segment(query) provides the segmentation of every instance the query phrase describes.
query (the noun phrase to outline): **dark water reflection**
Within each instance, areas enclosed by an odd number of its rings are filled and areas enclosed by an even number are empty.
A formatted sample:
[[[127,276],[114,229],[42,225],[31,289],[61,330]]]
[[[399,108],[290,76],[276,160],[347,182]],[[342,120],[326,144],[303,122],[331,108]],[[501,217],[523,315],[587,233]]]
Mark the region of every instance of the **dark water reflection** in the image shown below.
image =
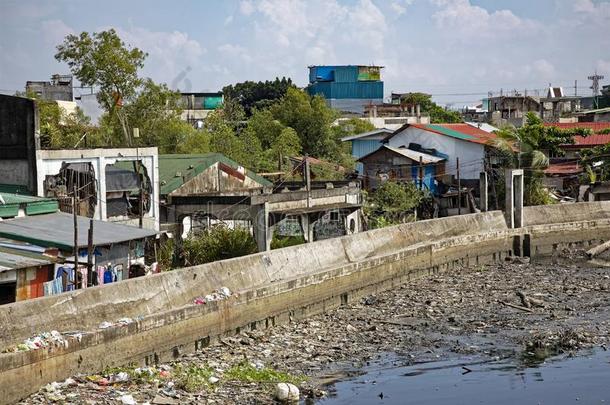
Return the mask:
[[[396,404],[595,404],[610,403],[610,352],[600,350],[595,352],[581,353],[576,357],[557,357],[533,366],[525,366],[521,363],[516,363],[514,359],[484,362],[473,359],[461,359],[457,361],[442,361],[416,365],[393,367],[384,362],[365,369],[366,373],[355,378],[334,384],[331,397],[320,402],[325,405],[348,404],[352,405],[377,404],[391,405]]]

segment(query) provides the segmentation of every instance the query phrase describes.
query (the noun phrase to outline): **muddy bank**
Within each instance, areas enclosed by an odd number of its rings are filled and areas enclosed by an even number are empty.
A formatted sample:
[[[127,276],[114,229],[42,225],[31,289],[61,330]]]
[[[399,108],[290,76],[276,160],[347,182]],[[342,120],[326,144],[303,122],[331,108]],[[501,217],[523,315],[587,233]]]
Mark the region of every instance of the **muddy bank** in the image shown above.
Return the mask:
[[[289,381],[301,388],[301,397],[312,401],[325,396],[332,387],[327,384],[359,371],[361,367],[391,352],[404,364],[474,355],[484,358],[513,358],[526,362],[536,361],[547,356],[595,346],[605,347],[610,330],[610,268],[585,263],[576,255],[570,255],[559,263],[545,262],[528,264],[520,261],[452,270],[429,278],[411,282],[398,289],[370,296],[328,313],[267,330],[254,331],[228,338],[195,354],[183,357],[174,363],[151,368],[128,367],[101,371],[98,375],[80,376],[48,386],[23,402],[28,404],[55,401],[78,403],[227,403],[274,403],[275,381]]]

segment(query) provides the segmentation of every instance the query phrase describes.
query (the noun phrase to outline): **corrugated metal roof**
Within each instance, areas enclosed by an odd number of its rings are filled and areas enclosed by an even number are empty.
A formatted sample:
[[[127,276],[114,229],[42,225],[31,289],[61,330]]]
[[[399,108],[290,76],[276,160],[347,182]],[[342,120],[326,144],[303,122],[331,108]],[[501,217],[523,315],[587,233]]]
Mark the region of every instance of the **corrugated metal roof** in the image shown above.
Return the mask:
[[[73,215],[61,212],[37,215],[0,221],[0,236],[26,242],[45,247],[55,247],[62,250],[73,250],[74,239],[73,228]],[[101,246],[149,237],[156,235],[156,231],[103,221],[94,220],[93,246]],[[78,230],[78,248],[87,247],[89,218],[77,216]]]
[[[564,145],[565,148],[572,148],[593,147],[610,143],[610,134],[599,134],[600,131],[610,129],[610,122],[579,122],[575,123],[545,123],[544,125],[548,127],[554,127],[566,130],[579,128],[590,129],[594,134],[586,136],[574,136],[574,145]]]
[[[407,148],[397,148],[389,146],[385,144],[378,149],[358,159],[357,161],[361,161],[366,158],[378,152],[383,149],[386,149],[412,160],[415,162],[419,162],[420,156],[422,159],[423,164],[437,163],[445,160],[445,158],[432,155],[417,151],[412,150]]]
[[[579,136],[574,137],[575,144],[574,145],[578,147],[591,147],[603,145],[610,143],[610,134],[596,134],[585,137]],[[570,145],[566,145],[569,147]]]
[[[583,128],[590,129],[596,133],[602,130],[610,128],[610,122],[578,122],[576,123],[545,123],[544,125],[548,127],[555,127],[561,129],[568,129]]]
[[[477,128],[489,133],[491,133],[500,129],[496,127],[487,123],[470,122],[466,122],[466,124]]]
[[[349,141],[363,139],[377,139],[381,140],[386,136],[394,132],[394,131],[386,128],[382,128],[366,132],[341,138],[341,141]]]
[[[610,113],[610,107],[604,107],[606,108],[602,108],[591,110],[585,111],[580,114],[597,114],[606,113]]]
[[[159,169],[160,191],[160,195],[167,195],[179,188],[187,181],[191,179],[216,163],[221,162],[235,169],[241,166],[238,163],[219,153],[206,153],[208,154],[187,155],[173,154],[159,155]],[[264,186],[269,186],[273,183],[251,171],[246,169],[245,175]]]
[[[307,88],[308,93],[311,95],[322,95],[327,99],[383,99],[383,82],[371,82],[361,81],[359,82],[317,82],[310,84]]]
[[[545,174],[550,175],[575,175],[583,172],[583,168],[579,166],[578,162],[562,162],[560,163],[554,163],[549,165],[544,171]]]
[[[33,267],[42,266],[54,263],[56,260],[41,254],[3,247],[0,247],[0,272],[9,270]]]
[[[419,162],[420,156],[422,159],[422,164],[437,163],[446,159],[445,158],[432,155],[420,152],[405,148],[396,148],[384,145],[384,147],[392,151],[408,158],[415,161],[415,162]]]
[[[38,197],[26,195],[0,192],[0,217],[9,218],[17,216],[20,208],[23,208],[27,215],[32,215],[56,212],[59,208],[58,203],[55,199]]]
[[[23,185],[7,184],[1,183],[0,186],[0,192],[4,192],[8,193],[24,195],[31,195],[31,193],[28,189],[27,186]]]

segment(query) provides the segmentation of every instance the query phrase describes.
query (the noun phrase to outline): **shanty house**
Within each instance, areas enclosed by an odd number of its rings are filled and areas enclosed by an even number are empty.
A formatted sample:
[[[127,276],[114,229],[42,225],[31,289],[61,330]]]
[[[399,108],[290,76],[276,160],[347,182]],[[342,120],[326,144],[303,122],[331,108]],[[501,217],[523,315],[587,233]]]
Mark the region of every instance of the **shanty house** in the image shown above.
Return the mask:
[[[54,212],[35,215],[28,215],[0,221],[0,283],[12,285],[4,288],[0,285],[0,291],[5,295],[0,297],[0,301],[10,302],[16,300],[56,294],[74,289],[127,279],[134,270],[144,267],[146,245],[153,242],[156,231],[77,216],[77,234],[78,270],[74,272],[74,215],[61,212]],[[88,251],[88,231],[91,220],[93,224],[92,246],[92,272],[87,271]],[[110,280],[104,277],[110,272]],[[15,289],[14,293],[10,292],[11,288]]]
[[[345,137],[341,139],[344,142],[351,142],[351,153],[354,158],[358,159],[375,151],[380,148],[383,139],[395,131],[385,128],[377,129],[363,133]],[[359,174],[364,174],[364,168],[363,163],[357,161],[356,168]]]
[[[208,196],[215,195],[229,197],[233,196],[248,195],[250,190],[271,186],[271,182],[242,166],[238,163],[219,153],[183,155],[175,154],[159,155],[159,169],[161,209],[162,223],[174,222],[178,217],[174,211],[181,208],[170,208],[172,197],[182,197],[182,200],[190,198],[195,200],[203,195]]]
[[[54,265],[58,260],[56,250],[44,248],[0,237],[0,305],[23,300],[44,296],[44,284],[53,278]]]
[[[409,148],[403,147],[396,148],[386,144],[357,160],[363,164],[363,183],[365,189],[372,191],[379,187],[384,181],[391,180],[401,182],[414,182],[419,186],[427,189],[434,193],[436,192],[436,178],[444,173],[444,165],[445,157],[436,155],[436,151],[430,150],[415,150],[415,145],[409,145]]]
[[[495,138],[494,134],[472,125],[462,123],[458,124],[407,124],[386,137],[383,142],[387,145],[394,148],[411,148],[415,145],[422,149],[435,150],[437,156],[442,156],[446,158],[445,172],[450,175],[457,176],[457,159],[460,159],[460,173],[461,179],[478,180],[484,168],[490,141]]]

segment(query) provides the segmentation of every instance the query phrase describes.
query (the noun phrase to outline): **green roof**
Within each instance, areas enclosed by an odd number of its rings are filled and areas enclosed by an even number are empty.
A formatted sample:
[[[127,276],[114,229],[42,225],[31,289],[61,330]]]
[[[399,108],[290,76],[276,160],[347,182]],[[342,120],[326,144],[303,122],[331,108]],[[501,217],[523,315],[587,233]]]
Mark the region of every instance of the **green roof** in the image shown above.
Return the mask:
[[[4,184],[0,184],[0,193],[6,193],[19,194],[32,195],[27,186],[25,185]]]
[[[459,139],[468,140],[473,139],[473,137],[444,126],[431,124],[426,124],[425,127],[435,131],[443,134],[449,136]]]
[[[204,154],[173,154],[159,155],[159,169],[160,195],[167,195],[179,188],[186,182],[193,178],[218,162],[221,162],[235,169],[241,166],[236,162],[220,153],[208,153]],[[247,169],[245,175],[264,186],[270,186],[272,183],[266,179]]]
[[[26,215],[33,215],[57,212],[59,208],[57,200],[50,198],[37,197],[26,195],[0,192],[0,217],[5,218],[11,218],[17,216],[21,207],[25,210]]]

